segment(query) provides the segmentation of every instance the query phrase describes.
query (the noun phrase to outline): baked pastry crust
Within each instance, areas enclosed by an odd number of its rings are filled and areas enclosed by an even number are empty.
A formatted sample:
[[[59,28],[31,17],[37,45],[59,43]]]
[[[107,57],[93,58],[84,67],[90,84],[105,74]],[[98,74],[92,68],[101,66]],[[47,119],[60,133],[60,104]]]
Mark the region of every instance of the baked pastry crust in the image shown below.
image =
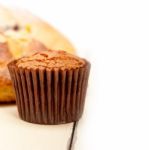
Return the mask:
[[[58,51],[50,50],[46,50],[44,51],[37,52],[34,54],[29,56],[23,57],[19,59],[18,60],[16,64],[18,67],[32,69],[30,68],[35,69],[39,68],[46,69],[51,69],[69,70],[79,68],[84,66],[85,65],[85,61],[77,56],[70,54],[65,51]]]
[[[39,51],[47,49],[60,50],[58,49],[66,50],[71,53],[75,53],[75,49],[68,39],[59,32],[53,27],[39,18],[24,10],[17,9],[0,6],[0,60],[0,102],[8,102],[15,101],[15,95],[12,86],[9,73],[8,72],[7,65],[12,59],[21,57],[36,52],[34,51]]]

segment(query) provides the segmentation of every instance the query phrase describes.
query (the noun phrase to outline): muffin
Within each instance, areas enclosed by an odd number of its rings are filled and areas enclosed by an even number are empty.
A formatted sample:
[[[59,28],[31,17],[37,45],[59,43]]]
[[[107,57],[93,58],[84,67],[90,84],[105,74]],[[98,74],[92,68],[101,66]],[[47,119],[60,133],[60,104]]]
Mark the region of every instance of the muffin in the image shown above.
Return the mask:
[[[32,55],[20,58],[9,63],[8,67],[16,94],[16,100],[20,117],[24,120],[29,122],[41,124],[60,124],[78,121],[81,116],[82,116],[84,105],[86,93],[89,74],[90,68],[90,63],[86,60],[73,55],[68,53],[64,51],[45,50],[45,51],[38,52]]]

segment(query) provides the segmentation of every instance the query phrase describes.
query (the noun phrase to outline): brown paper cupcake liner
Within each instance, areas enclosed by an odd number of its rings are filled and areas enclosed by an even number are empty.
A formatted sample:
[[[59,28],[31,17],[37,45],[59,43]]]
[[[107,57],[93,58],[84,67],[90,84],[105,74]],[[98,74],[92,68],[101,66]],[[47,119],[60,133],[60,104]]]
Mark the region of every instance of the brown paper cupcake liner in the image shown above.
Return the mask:
[[[32,70],[34,69],[28,69],[18,68],[15,64],[15,62],[10,63],[8,66],[11,76],[16,94],[16,100],[20,117],[24,120],[29,122],[41,124],[58,124],[67,123],[71,122],[78,121],[82,115],[83,112],[86,93],[90,67],[90,63],[86,61],[86,65],[84,67],[75,69],[67,70],[62,70],[38,69]]]

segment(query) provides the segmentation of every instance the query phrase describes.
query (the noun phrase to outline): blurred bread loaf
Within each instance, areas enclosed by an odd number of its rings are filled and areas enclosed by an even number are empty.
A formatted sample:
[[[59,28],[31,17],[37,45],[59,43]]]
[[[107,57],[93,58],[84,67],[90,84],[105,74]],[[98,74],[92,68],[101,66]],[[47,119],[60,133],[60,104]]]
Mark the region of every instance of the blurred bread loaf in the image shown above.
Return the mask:
[[[45,49],[58,50],[68,50],[66,51],[74,54],[75,50],[73,46],[69,41],[68,39],[63,36],[63,35],[50,25],[44,21],[28,12],[23,10],[18,9],[8,8],[1,6],[0,7],[0,102],[8,102],[15,101],[15,97],[7,67],[8,62],[15,58],[19,58],[23,56],[28,55],[36,51],[47,50]]]

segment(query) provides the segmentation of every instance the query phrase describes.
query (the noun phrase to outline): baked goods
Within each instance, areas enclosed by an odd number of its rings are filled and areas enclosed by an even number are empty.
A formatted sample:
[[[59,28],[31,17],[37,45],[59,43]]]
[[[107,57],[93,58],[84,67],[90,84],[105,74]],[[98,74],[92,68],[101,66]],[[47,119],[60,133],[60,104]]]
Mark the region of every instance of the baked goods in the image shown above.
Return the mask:
[[[10,52],[8,50],[8,45],[5,43],[0,43],[0,101],[3,100],[5,100],[6,103],[8,99],[9,101],[10,103],[10,101],[15,99],[14,92],[12,88],[12,84],[11,82],[9,73],[7,67],[6,67],[8,62],[11,60],[12,56]]]
[[[0,60],[0,102],[6,102],[15,101],[15,97],[14,92],[12,88],[12,85],[8,71],[6,66],[8,62],[13,59],[20,58],[20,57],[28,55],[35,52],[35,51],[39,51],[47,49],[55,49],[53,50],[65,49],[71,53],[74,53],[74,48],[72,45],[64,36],[51,26],[37,17],[34,16],[28,12],[21,10],[9,8],[10,9],[0,6]]]
[[[79,120],[82,114],[85,100],[90,67],[90,63],[86,60],[73,55],[68,53],[64,51],[54,51],[51,50],[47,51],[38,52],[34,54],[11,62],[8,66],[11,76],[16,94],[16,97],[19,114],[22,119],[29,122],[43,124],[57,124],[73,122]]]

